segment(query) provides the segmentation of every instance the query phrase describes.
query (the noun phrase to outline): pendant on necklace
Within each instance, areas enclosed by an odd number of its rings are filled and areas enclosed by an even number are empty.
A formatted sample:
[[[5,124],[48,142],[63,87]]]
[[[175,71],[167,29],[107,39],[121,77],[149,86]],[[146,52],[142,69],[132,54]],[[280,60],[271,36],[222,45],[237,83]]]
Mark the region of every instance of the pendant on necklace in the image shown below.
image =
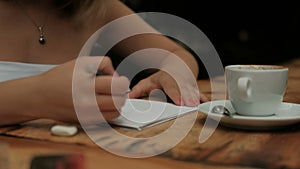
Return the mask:
[[[43,33],[43,27],[42,26],[38,26],[39,33],[40,33],[39,42],[42,46],[43,45],[46,43],[46,40]]]
[[[39,42],[41,45],[44,45],[46,41],[43,35],[40,35]]]

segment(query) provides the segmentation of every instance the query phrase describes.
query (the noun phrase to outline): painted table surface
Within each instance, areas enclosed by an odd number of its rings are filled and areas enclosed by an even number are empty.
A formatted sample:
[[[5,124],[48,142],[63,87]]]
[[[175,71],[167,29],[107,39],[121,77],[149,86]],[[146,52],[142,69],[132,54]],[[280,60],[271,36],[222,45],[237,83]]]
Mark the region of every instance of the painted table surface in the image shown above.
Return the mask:
[[[69,154],[78,153],[83,155],[85,160],[84,163],[86,169],[107,168],[115,168],[120,166],[124,169],[172,168],[185,168],[196,169],[205,168],[212,169],[219,168],[223,169],[254,168],[300,168],[300,123],[295,124],[279,130],[263,131],[250,131],[230,128],[219,125],[211,137],[203,143],[199,143],[199,134],[204,125],[207,116],[201,112],[197,112],[197,119],[192,128],[182,141],[168,151],[149,158],[127,158],[110,153],[96,145],[85,133],[81,128],[76,136],[68,137],[61,137],[52,135],[50,131],[51,126],[55,124],[60,124],[59,122],[43,119],[30,122],[14,126],[0,127],[0,169],[29,169],[31,160],[35,157],[40,155]],[[284,101],[287,102],[300,104],[300,58],[287,63],[282,63],[289,67],[289,79]],[[145,142],[132,143],[115,138],[104,132],[95,133],[102,145],[117,149],[127,150],[127,153],[133,152],[137,149],[143,149],[145,152],[154,150],[156,145]],[[137,138],[149,138],[157,135],[165,131],[173,124],[174,120],[140,131],[119,128],[115,128],[116,131],[126,136]],[[214,93],[211,92],[211,82],[208,80],[199,80],[198,83],[200,91],[209,96],[213,96],[213,100],[224,99],[225,95],[224,88],[224,77],[218,77],[214,79]],[[159,146],[167,146],[168,140],[164,140]],[[181,118],[187,118],[196,114],[190,114]]]

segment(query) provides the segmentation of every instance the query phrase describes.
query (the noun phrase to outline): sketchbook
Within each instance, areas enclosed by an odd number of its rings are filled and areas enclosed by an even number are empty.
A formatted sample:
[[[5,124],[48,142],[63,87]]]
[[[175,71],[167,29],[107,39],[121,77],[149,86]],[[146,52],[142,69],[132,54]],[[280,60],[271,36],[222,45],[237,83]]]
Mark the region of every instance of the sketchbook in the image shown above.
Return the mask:
[[[197,111],[197,107],[178,106],[171,103],[156,101],[151,100],[135,99],[127,99],[124,105],[121,109],[121,115],[117,118],[108,122],[111,124],[116,126],[134,129],[141,130],[145,128],[151,127],[155,125],[160,124],[179,117],[189,113]]]

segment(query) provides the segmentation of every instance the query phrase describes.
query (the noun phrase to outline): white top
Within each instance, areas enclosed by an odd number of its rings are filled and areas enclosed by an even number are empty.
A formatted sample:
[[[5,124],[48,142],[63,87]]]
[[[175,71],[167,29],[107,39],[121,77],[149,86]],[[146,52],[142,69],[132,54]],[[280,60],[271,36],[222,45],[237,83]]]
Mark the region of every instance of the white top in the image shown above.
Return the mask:
[[[42,64],[34,64],[28,63],[14,62],[0,61],[0,82],[11,80],[19,78],[31,76],[40,74],[45,72],[53,68],[58,65]]]

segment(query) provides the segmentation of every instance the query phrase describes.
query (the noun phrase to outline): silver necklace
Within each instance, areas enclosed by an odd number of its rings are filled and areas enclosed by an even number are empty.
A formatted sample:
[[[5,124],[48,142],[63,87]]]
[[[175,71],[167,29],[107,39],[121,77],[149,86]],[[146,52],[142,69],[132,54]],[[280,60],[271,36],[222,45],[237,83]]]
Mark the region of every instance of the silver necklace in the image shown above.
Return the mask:
[[[37,24],[37,23],[29,14],[25,9],[24,6],[17,1],[17,3],[21,8],[24,13],[37,29],[39,33],[39,38],[38,40],[41,45],[44,45],[46,43],[46,39],[44,33],[44,28],[48,18],[48,15],[46,15],[43,23],[41,24]]]

